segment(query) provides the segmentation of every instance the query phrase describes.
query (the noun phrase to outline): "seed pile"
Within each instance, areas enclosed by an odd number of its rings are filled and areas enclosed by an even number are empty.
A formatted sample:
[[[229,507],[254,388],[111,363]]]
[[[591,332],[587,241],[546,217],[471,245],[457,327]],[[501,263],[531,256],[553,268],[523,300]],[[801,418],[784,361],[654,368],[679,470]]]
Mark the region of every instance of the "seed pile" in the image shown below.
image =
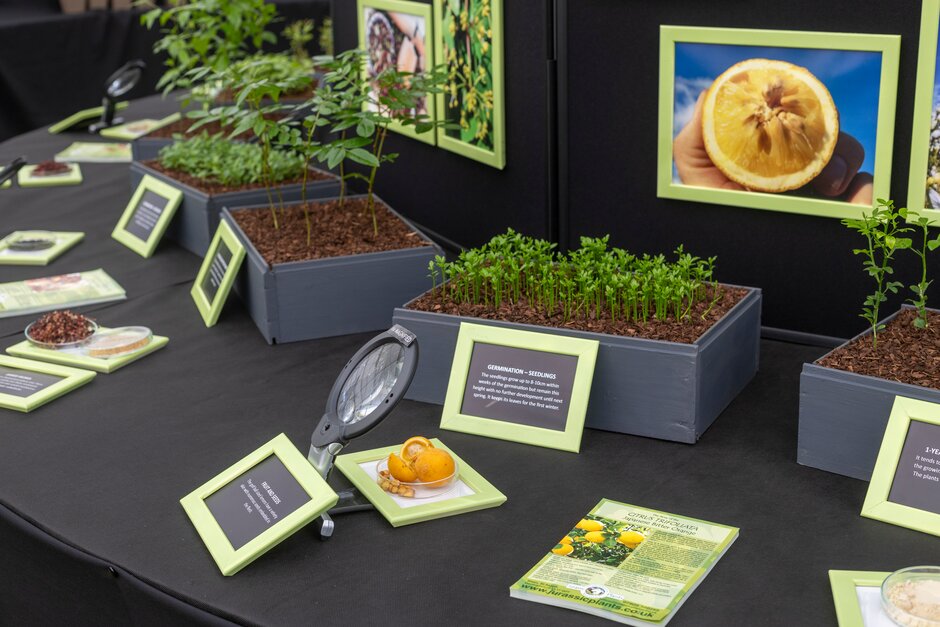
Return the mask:
[[[32,171],[32,176],[47,176],[65,174],[71,170],[71,166],[65,163],[61,163],[50,160],[39,163]]]
[[[46,314],[39,318],[30,328],[30,337],[39,342],[51,344],[61,344],[80,341],[92,335],[88,317],[66,310],[64,311],[54,311]]]

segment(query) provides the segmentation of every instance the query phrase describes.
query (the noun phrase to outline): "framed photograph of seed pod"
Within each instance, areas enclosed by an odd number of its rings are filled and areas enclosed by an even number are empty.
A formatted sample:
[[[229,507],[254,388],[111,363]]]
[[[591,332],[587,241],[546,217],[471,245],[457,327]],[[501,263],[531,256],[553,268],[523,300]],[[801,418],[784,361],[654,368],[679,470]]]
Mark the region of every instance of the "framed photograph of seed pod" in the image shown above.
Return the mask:
[[[384,71],[392,67],[405,74],[418,74],[430,71],[434,66],[434,54],[432,8],[430,4],[405,0],[358,0],[359,47],[366,52],[364,71],[371,84],[370,106],[376,108],[382,96],[382,88],[375,79]],[[426,120],[433,121],[436,116],[436,99],[431,93],[417,102],[414,110],[408,112],[410,117],[426,116]],[[414,126],[392,123],[390,129],[430,144],[437,143],[434,130],[418,134]]]
[[[436,42],[436,60],[445,66],[448,76],[442,93],[437,95],[438,116],[445,124],[437,129],[438,146],[499,169],[505,168],[506,159],[504,77],[503,0],[435,0]]]
[[[923,0],[913,127],[910,175],[907,204],[908,210],[918,214],[909,218],[927,217],[934,224],[940,224],[940,47],[937,42],[940,29],[940,0]]]
[[[871,210],[877,199],[889,197],[900,41],[900,36],[661,26],[657,188],[659,197],[838,218],[856,218]]]

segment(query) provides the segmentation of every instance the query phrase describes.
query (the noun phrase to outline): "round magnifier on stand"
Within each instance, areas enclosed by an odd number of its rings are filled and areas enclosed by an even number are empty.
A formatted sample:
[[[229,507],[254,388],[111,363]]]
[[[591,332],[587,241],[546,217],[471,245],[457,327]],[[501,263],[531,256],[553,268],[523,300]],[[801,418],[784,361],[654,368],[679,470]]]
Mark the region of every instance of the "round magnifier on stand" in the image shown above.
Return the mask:
[[[337,378],[331,390],[324,414],[313,433],[308,459],[324,479],[328,480],[336,457],[351,440],[370,431],[389,415],[401,399],[412,382],[418,363],[418,344],[415,335],[400,325],[396,325],[367,342],[347,363]],[[334,528],[333,515],[373,508],[354,487],[339,492],[339,502],[335,507],[321,517],[321,538],[331,538]]]
[[[88,127],[91,133],[97,133],[104,129],[124,122],[121,118],[115,118],[116,105],[117,99],[123,96],[132,90],[140,80],[147,65],[141,60],[135,60],[127,63],[112,74],[107,80],[105,86],[105,95],[102,101],[102,115],[100,121]]]

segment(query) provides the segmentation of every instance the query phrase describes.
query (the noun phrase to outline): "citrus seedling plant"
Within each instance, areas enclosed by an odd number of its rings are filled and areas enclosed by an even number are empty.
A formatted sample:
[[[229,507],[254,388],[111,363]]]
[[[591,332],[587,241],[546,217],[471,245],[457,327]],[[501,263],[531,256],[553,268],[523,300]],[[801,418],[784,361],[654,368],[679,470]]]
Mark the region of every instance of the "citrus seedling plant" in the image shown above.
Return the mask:
[[[282,35],[287,39],[290,45],[290,49],[294,59],[299,62],[304,62],[310,60],[310,55],[306,48],[307,44],[313,39],[313,34],[315,25],[315,21],[311,19],[298,20],[290,24],[282,31]]]
[[[928,266],[927,262],[928,254],[940,247],[940,233],[935,239],[931,240],[929,230],[930,220],[912,211],[908,211],[908,219],[917,218],[914,222],[921,235],[921,243],[919,247],[911,246],[910,250],[919,258],[921,267],[920,280],[909,287],[915,296],[908,300],[915,308],[917,312],[917,317],[914,321],[914,326],[920,329],[928,327],[927,306],[927,290],[933,281],[928,279]]]

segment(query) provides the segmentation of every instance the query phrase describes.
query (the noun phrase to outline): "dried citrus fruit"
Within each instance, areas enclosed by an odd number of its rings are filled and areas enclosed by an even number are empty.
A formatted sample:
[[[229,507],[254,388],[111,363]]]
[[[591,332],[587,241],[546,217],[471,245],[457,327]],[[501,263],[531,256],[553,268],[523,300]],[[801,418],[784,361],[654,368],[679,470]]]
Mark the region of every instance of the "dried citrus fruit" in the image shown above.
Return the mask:
[[[587,519],[582,519],[575,527],[586,531],[599,531],[604,529],[604,525],[600,522],[595,520]]]
[[[561,544],[552,549],[552,552],[557,555],[563,556],[568,555],[574,551],[573,547],[568,544]]]
[[[632,549],[645,540],[645,536],[639,532],[633,531],[626,531],[621,533],[617,540],[618,542],[627,546]]]
[[[839,133],[838,112],[829,90],[807,69],[782,61],[755,58],[736,63],[715,80],[705,96],[702,113],[702,128],[705,147],[714,165],[731,180],[750,190],[768,192],[780,192],[799,188],[815,178],[828,163],[834,151]]]
[[[417,480],[417,475],[412,465],[406,462],[395,453],[390,453],[388,460],[388,467],[389,471],[394,478],[400,481],[407,482],[413,482]]]
[[[590,531],[585,534],[584,537],[587,541],[594,543],[603,543],[606,537],[605,534],[599,531]]]
[[[434,448],[432,443],[427,438],[420,436],[415,436],[408,439],[402,446],[400,453],[401,458],[408,462],[413,462],[418,455],[425,450],[428,449]]]
[[[455,468],[454,460],[447,451],[435,448],[428,448],[419,453],[414,462],[414,468],[419,481],[429,483],[429,487],[436,487],[444,484],[444,480],[448,479],[454,474]]]

